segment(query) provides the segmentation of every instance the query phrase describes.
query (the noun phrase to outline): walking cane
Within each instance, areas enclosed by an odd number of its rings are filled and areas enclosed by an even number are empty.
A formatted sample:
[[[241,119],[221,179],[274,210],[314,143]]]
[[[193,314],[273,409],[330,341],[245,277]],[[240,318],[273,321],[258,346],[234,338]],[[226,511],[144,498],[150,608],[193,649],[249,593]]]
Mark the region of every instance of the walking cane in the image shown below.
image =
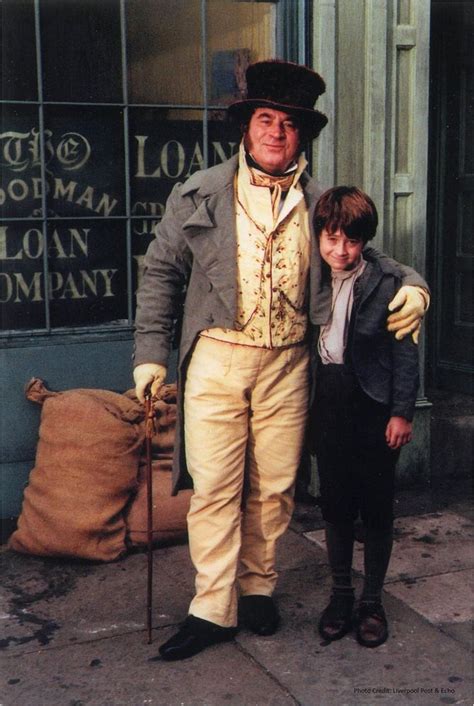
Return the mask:
[[[147,624],[148,644],[152,644],[152,599],[153,577],[153,506],[152,483],[152,438],[155,430],[154,419],[154,412],[151,393],[149,390],[145,396],[145,432],[146,454],[147,508],[147,543],[148,547],[147,576]]]

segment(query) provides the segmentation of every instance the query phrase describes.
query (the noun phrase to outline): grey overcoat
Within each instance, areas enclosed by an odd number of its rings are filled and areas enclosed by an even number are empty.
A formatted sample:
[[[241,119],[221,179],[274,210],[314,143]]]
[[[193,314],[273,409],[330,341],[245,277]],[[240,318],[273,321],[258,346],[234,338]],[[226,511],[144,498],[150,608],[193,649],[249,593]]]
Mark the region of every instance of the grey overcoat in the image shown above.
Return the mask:
[[[168,199],[164,216],[146,253],[143,274],[137,297],[134,364],[157,363],[166,366],[172,346],[174,323],[180,316],[180,305],[184,306],[178,361],[178,421],[173,470],[173,494],[186,487],[192,487],[192,482],[187,472],[184,448],[183,406],[186,365],[200,331],[212,327],[233,328],[236,319],[237,251],[234,194],[234,181],[238,165],[238,154],[222,164],[195,173],[183,184],[177,184]],[[313,235],[310,266],[309,309],[310,320],[314,324],[326,323],[330,308],[331,291],[321,283],[321,262],[317,245]],[[317,199],[323,190],[305,171],[300,180],[303,189],[311,223]],[[423,280],[410,268],[405,268],[404,283],[426,286]]]

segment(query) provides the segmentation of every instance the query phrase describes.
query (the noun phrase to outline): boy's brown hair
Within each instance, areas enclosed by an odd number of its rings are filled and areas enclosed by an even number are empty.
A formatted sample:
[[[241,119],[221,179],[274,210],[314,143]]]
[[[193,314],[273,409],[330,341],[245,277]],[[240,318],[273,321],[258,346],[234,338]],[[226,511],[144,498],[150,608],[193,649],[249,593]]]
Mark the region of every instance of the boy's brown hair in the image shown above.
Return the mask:
[[[315,232],[318,237],[324,228],[331,234],[340,229],[350,239],[362,240],[365,244],[375,236],[378,223],[378,214],[374,203],[368,195],[356,187],[352,186],[338,186],[328,190],[322,194],[316,206],[314,218],[314,226]]]

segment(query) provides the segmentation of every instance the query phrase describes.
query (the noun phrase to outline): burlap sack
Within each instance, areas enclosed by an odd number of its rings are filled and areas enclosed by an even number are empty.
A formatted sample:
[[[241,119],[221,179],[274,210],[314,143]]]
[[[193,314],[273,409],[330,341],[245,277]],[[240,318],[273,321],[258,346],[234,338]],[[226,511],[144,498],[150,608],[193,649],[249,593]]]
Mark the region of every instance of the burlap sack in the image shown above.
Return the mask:
[[[24,497],[18,528],[10,538],[9,546],[19,552],[48,556],[64,556],[106,561],[114,560],[126,551],[124,508],[137,484],[138,467],[144,439],[143,407],[123,395],[104,390],[78,389],[60,393],[48,391],[41,380],[34,379],[27,385],[26,394],[28,399],[43,405],[35,466],[31,473]]]
[[[158,390],[157,399],[153,399],[153,406],[155,421],[155,428],[152,440],[152,457],[157,459],[172,458],[175,440],[176,418],[177,384],[173,383],[164,385]],[[133,389],[124,392],[128,398],[139,404],[138,400]]]
[[[154,546],[185,541],[187,537],[187,529],[186,518],[192,493],[191,489],[179,492],[177,496],[171,496],[171,459],[154,459],[152,463],[153,532],[152,536]],[[125,519],[127,526],[127,541],[130,546],[137,547],[145,546],[148,540],[147,529],[147,502],[146,463],[144,458],[139,468],[138,483],[138,491],[126,511]]]
[[[186,519],[192,491],[182,491],[176,496],[171,497],[171,474],[176,425],[176,411],[177,389],[176,384],[163,385],[158,392],[158,399],[153,402],[155,421],[155,429],[151,440],[152,454],[153,541],[154,546],[186,540],[187,535]],[[138,478],[138,491],[131,501],[126,511],[127,540],[130,546],[143,546],[147,544],[147,496],[145,447],[142,452]],[[134,390],[124,393],[131,398],[136,400]]]

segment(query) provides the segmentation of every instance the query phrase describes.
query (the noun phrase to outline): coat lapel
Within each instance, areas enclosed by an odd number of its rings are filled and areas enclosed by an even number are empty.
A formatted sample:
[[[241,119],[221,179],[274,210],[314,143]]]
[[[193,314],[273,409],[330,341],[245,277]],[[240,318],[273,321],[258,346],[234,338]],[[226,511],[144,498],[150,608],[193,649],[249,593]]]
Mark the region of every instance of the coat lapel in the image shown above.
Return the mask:
[[[196,199],[202,199],[197,208],[183,225],[186,239],[196,261],[204,272],[221,299],[224,305],[234,319],[236,314],[237,252],[234,194],[233,189],[233,173],[232,178],[220,179],[218,192],[210,193],[209,184],[203,184],[196,193]]]
[[[308,211],[308,217],[311,241],[310,277],[309,286],[309,316],[311,323],[316,325],[326,323],[329,315],[332,295],[330,284],[326,286],[323,280],[321,259],[318,245],[314,231],[313,224],[314,214],[317,202],[323,191],[319,184],[304,174],[302,177],[302,185],[304,190]]]

